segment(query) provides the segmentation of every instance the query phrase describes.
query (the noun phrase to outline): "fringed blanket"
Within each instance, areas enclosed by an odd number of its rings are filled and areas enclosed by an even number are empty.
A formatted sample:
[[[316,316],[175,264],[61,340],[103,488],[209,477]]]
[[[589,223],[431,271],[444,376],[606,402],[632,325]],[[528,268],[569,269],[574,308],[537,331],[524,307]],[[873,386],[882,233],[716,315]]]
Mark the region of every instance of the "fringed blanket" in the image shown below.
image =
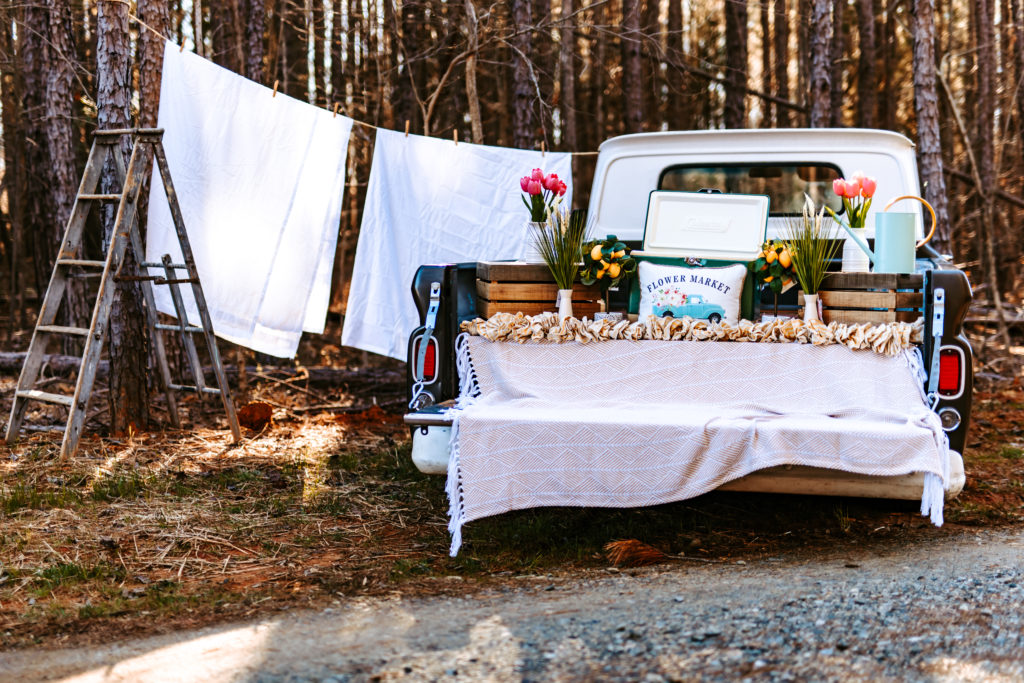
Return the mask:
[[[855,351],[840,345],[784,345],[612,340],[599,344],[503,343],[462,334],[458,347],[462,394],[455,410],[448,480],[453,557],[461,546],[461,526],[470,521],[516,509],[547,506],[629,507],[655,505],[694,497],[754,471],[781,465],[800,465],[880,476],[926,473],[921,512],[941,526],[944,487],[948,479],[947,441],[938,419],[924,401],[920,356],[916,349],[893,355]]]
[[[549,341],[558,343],[572,341],[583,343],[614,340],[721,341],[792,343],[819,345],[840,344],[854,350],[870,350],[887,355],[899,355],[922,340],[923,319],[913,323],[857,324],[837,323],[806,323],[799,319],[777,320],[760,323],[742,320],[736,326],[724,322],[716,323],[690,318],[659,318],[651,316],[635,322],[568,318],[560,323],[557,314],[547,313],[531,316],[521,314],[499,313],[486,320],[480,319],[462,323],[462,331],[494,341]]]

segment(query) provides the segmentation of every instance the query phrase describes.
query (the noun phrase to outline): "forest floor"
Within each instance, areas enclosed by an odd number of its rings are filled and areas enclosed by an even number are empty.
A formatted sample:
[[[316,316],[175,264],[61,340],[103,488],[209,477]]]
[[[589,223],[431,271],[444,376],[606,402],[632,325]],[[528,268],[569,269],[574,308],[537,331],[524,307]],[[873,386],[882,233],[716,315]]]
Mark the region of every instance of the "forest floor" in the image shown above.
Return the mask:
[[[934,529],[911,505],[889,501],[718,493],[655,508],[620,510],[538,509],[477,521],[464,529],[464,546],[458,558],[449,558],[444,477],[421,475],[411,463],[408,429],[401,424],[402,365],[382,363],[350,371],[345,384],[325,387],[301,381],[317,368],[286,376],[250,368],[246,399],[271,404],[274,420],[259,430],[246,429],[241,443],[232,447],[217,405],[185,402],[185,411],[199,420],[195,428],[138,433],[122,438],[101,437],[87,431],[73,460],[58,460],[59,439],[49,434],[24,438],[12,448],[0,447],[0,648],[79,645],[250,618],[297,607],[330,607],[360,596],[459,596],[513,582],[524,575],[572,576],[574,572],[610,567],[604,547],[610,541],[636,538],[686,562],[748,561],[831,548],[895,548],[917,540],[959,534],[966,528],[1024,526],[1024,389],[1018,381],[978,389],[966,460],[967,488],[946,507],[946,526]],[[7,412],[16,377],[0,374],[0,412]]]

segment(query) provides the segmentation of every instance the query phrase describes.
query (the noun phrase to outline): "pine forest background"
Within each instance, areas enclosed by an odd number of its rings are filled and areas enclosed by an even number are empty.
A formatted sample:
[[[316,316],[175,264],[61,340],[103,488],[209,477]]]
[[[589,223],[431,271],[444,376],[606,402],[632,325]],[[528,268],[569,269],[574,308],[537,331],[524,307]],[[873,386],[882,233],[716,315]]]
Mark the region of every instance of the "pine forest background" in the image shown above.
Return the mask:
[[[374,126],[487,144],[592,153],[609,136],[642,131],[732,128],[853,126],[889,129],[906,135],[916,142],[924,191],[942,216],[937,246],[968,271],[977,298],[995,321],[989,332],[1008,341],[1000,316],[1016,317],[1024,285],[1024,96],[1024,0],[516,0],[490,3],[471,0],[1,0],[0,50],[3,162],[0,208],[2,326],[8,350],[28,343],[14,332],[31,327],[73,200],[92,128],[125,123],[156,124],[163,43],[158,33],[246,77]],[[356,125],[349,153],[349,183],[340,229],[332,311],[342,310],[372,153],[373,128]],[[595,156],[575,157],[576,205],[584,205]]]

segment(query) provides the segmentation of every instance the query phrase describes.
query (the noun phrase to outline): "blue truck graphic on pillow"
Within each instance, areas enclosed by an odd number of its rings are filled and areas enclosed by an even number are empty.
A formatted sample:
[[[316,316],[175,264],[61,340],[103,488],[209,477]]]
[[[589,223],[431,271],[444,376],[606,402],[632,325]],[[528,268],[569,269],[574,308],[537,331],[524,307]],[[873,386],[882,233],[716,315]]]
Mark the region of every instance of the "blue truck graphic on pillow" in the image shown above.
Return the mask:
[[[724,308],[716,304],[708,303],[699,295],[691,295],[684,298],[684,303],[674,305],[665,303],[655,304],[652,308],[652,314],[658,317],[680,317],[689,316],[696,319],[706,319],[713,324],[721,321],[725,313]]]

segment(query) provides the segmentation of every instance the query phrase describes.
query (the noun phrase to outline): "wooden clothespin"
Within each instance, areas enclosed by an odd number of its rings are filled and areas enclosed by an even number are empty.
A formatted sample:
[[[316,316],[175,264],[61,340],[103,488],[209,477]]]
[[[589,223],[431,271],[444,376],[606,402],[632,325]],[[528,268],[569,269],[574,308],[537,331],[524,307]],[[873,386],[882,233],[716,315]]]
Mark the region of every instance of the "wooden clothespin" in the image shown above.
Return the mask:
[[[333,107],[333,117],[337,116],[340,104],[339,102],[336,102]]]
[[[276,96],[278,89],[279,84],[279,80],[275,80],[273,85],[273,89],[272,98],[276,97]]]
[[[409,136],[410,124],[409,120],[406,120],[405,123],[405,130],[404,128],[406,138]]]
[[[541,148],[542,156],[543,159],[546,155],[546,145],[545,141],[542,140],[540,144]]]
[[[458,129],[456,128],[454,129],[453,130],[453,140],[456,147],[458,144]]]
[[[183,53],[183,52],[185,48],[184,42],[184,40],[180,46],[180,48],[179,52]]]

